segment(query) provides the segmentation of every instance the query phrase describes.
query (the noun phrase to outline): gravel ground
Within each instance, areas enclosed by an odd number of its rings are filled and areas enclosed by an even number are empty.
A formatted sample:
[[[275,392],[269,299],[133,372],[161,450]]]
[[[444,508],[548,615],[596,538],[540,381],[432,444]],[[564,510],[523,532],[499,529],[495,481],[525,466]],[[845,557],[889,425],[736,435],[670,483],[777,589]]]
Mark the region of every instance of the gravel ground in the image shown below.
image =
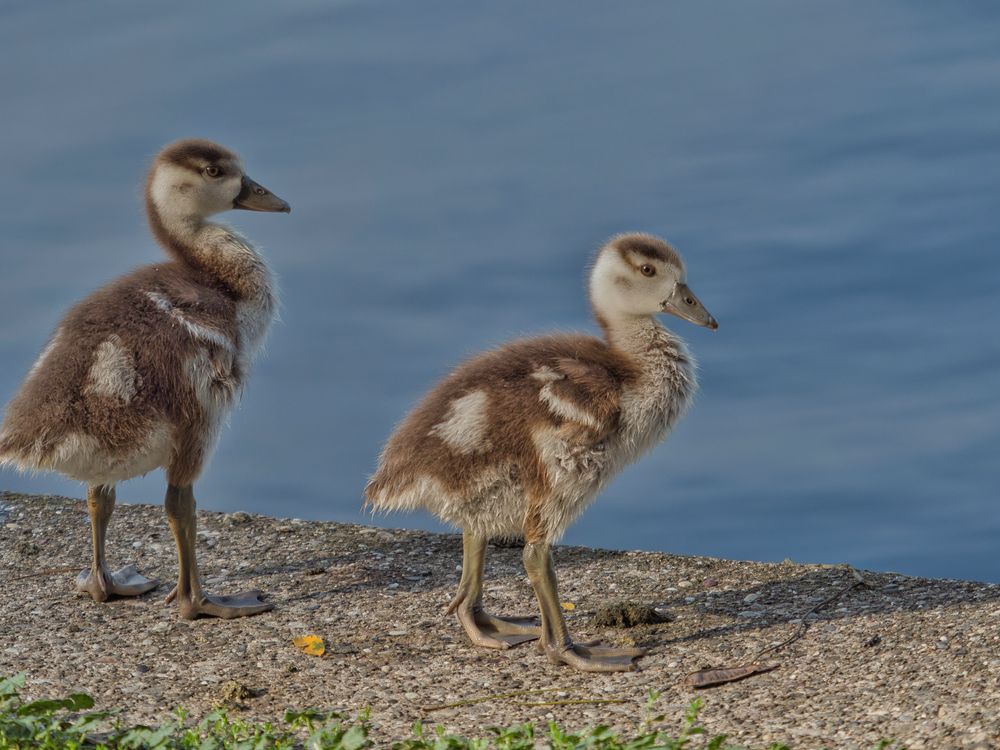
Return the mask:
[[[247,718],[276,719],[288,708],[358,709],[370,705],[377,742],[402,738],[417,719],[469,736],[482,736],[491,725],[556,720],[569,729],[605,723],[627,733],[641,720],[648,689],[664,691],[658,707],[678,726],[684,709],[696,695],[705,701],[702,719],[710,733],[727,733],[731,742],[760,747],[777,740],[799,748],[865,748],[885,737],[919,748],[1000,748],[1000,586],[862,571],[865,582],[805,620],[809,627],[801,638],[765,658],[782,664],[774,671],[696,693],[682,684],[687,674],[705,666],[736,666],[791,635],[811,608],[855,580],[848,567],[744,562],[661,554],[559,547],[556,561],[570,629],[577,638],[649,647],[641,672],[593,676],[550,665],[528,645],[502,653],[470,647],[457,622],[444,612],[459,578],[460,536],[234,514],[199,512],[199,558],[208,591],[222,593],[260,587],[277,606],[273,612],[247,619],[182,621],[163,600],[176,574],[174,547],[161,506],[120,504],[110,525],[108,555],[114,567],[130,562],[163,582],[158,589],[138,599],[97,604],[72,592],[75,571],[89,564],[89,528],[84,501],[0,493],[0,675],[27,672],[29,698],[88,691],[102,708],[118,708],[127,722],[157,722],[180,704],[196,718],[233,694],[232,680],[248,690],[232,710]],[[490,547],[487,565],[487,606],[499,614],[534,613],[536,606],[516,548]],[[629,628],[594,626],[596,611],[612,600],[651,606],[669,615],[671,621]],[[553,692],[430,711],[426,708],[480,696],[543,689]],[[305,655],[291,643],[294,636],[319,634],[328,646],[322,658]],[[529,705],[540,701],[618,699],[623,704]]]

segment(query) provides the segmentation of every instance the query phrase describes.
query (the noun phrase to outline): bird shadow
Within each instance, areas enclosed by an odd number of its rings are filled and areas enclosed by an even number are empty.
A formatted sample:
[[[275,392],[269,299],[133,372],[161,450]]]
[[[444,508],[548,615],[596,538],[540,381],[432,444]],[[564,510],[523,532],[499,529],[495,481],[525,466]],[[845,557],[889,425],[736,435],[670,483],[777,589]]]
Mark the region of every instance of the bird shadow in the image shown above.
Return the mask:
[[[727,580],[741,564],[724,561],[716,569],[711,561],[698,569],[701,578],[680,590],[662,591],[639,585],[634,593],[621,595],[631,601],[643,603],[666,615],[671,622],[639,627],[635,634],[637,642],[645,646],[669,646],[734,635],[756,633],[780,626],[803,626],[903,612],[924,612],[1000,600],[1000,585],[971,581],[918,578],[896,573],[858,570],[846,565],[805,567],[797,564],[790,575],[748,585],[726,586]],[[603,552],[608,567],[614,568],[616,559],[632,553]],[[571,577],[573,569],[584,565],[584,561],[568,561],[562,567],[567,578]],[[581,612],[580,621],[585,624],[592,622],[595,612]],[[689,625],[676,636],[680,614]],[[878,643],[880,637],[874,628],[870,646]],[[649,570],[649,576],[655,579],[655,570]]]

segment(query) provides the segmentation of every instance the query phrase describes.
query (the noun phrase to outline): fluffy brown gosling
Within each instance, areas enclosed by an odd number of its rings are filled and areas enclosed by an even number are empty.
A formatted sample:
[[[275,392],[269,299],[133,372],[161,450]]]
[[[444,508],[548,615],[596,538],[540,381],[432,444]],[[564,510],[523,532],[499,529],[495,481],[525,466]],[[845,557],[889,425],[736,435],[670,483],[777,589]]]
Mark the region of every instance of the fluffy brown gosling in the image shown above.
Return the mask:
[[[426,396],[389,438],[366,492],[368,506],[378,510],[425,508],[446,522],[463,529],[463,574],[451,608],[474,644],[502,649],[535,639],[551,661],[595,672],[631,670],[644,651],[573,643],[563,619],[550,547],[615,474],[663,439],[688,405],[696,388],[694,364],[682,341],[657,322],[657,313],[669,313],[713,330],[719,326],[686,285],[684,264],[675,250],[659,238],[630,233],[612,239],[599,252],[590,277],[590,298],[605,339],[582,335],[558,335],[515,341],[461,364]],[[486,612],[481,599],[485,547],[489,538],[524,534],[523,563],[540,605],[541,620],[499,617]]]
[[[252,360],[272,320],[276,303],[269,272],[262,257],[247,241],[227,227],[207,221],[210,216],[233,208],[288,213],[290,205],[247,177],[237,154],[205,140],[183,140],[165,147],[153,161],[145,191],[147,215],[154,235],[172,259],[135,270],[88,296],[66,314],[9,405],[0,432],[0,463],[24,470],[53,470],[88,484],[88,504],[92,525],[93,562],[78,578],[76,588],[101,603],[114,596],[138,596],[159,584],[139,574],[134,565],[110,572],[104,554],[106,529],[115,504],[115,483],[164,467],[168,486],[164,507],[176,542],[179,565],[178,583],[166,600],[176,599],[182,617],[192,619],[202,615],[229,618],[260,613],[271,608],[255,591],[233,596],[210,596],[202,590],[195,554],[196,524],[192,486],[209,459],[222,424],[246,380]]]

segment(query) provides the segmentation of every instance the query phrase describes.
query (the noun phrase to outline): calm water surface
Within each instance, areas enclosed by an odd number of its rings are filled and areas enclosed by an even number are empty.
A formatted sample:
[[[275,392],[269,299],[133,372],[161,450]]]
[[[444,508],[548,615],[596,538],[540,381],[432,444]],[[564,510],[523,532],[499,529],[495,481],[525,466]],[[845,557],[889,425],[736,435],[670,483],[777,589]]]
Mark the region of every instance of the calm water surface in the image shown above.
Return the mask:
[[[834,3],[574,3],[353,2],[86,4],[14,1],[0,5],[0,299],[0,400],[10,397],[67,305],[118,273],[160,257],[141,215],[140,185],[149,157],[166,141],[193,134],[216,139],[244,153],[250,174],[293,204],[291,216],[239,214],[229,217],[264,249],[281,280],[284,313],[198,492],[201,507],[362,522],[361,491],[385,436],[421,393],[463,356],[516,335],[554,330],[593,330],[582,288],[589,256],[609,234],[634,228],[668,236],[686,257],[691,286],[722,323],[716,334],[671,320],[701,362],[702,390],[696,405],[664,446],[619,477],[567,535],[568,542],[750,559],[840,562],[910,573],[1000,581],[1000,209],[1000,8],[991,4]],[[81,495],[80,485],[51,476],[25,477],[0,473],[0,488]],[[157,502],[163,495],[162,475],[152,475],[119,488],[122,500]],[[432,518],[395,515],[377,523],[437,528]]]

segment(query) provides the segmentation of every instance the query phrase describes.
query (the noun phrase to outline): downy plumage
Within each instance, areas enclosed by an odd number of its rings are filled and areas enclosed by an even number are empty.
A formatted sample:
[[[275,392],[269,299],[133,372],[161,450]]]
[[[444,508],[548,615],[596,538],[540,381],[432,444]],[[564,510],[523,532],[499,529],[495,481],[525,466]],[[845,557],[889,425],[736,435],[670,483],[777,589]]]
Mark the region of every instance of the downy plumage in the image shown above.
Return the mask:
[[[641,233],[616,236],[599,251],[590,278],[590,300],[605,338],[580,335],[556,335],[515,341],[463,363],[437,385],[406,418],[387,442],[376,472],[365,490],[369,506],[381,511],[423,508],[464,531],[463,576],[452,607],[474,644],[503,649],[538,637],[551,660],[594,672],[630,669],[641,652],[575,645],[567,633],[557,596],[550,547],[616,473],[663,439],[687,407],[696,388],[695,366],[683,342],[656,321],[655,314],[665,312],[715,330],[717,324],[687,286],[682,258],[666,242]],[[481,593],[484,548],[489,537],[522,536],[526,539],[524,562],[541,607],[542,627],[522,618],[499,618],[483,611]]]
[[[130,566],[111,573],[104,561],[104,534],[115,503],[115,483],[164,467],[168,484],[166,509],[177,543],[181,574],[174,592],[184,618],[207,614],[229,618],[270,609],[253,594],[241,597],[210,597],[202,593],[194,553],[195,527],[192,486],[209,459],[225,416],[234,404],[274,314],[276,301],[268,267],[253,245],[229,228],[207,221],[210,216],[231,209],[289,212],[289,205],[247,177],[236,154],[205,140],[183,140],[165,147],[154,160],[145,189],[146,209],[153,234],[172,259],[137,269],[88,296],[66,314],[9,405],[0,432],[0,464],[30,471],[53,470],[86,483],[93,530],[94,558],[91,568],[81,573],[77,586],[97,600],[140,594],[157,586]]]

